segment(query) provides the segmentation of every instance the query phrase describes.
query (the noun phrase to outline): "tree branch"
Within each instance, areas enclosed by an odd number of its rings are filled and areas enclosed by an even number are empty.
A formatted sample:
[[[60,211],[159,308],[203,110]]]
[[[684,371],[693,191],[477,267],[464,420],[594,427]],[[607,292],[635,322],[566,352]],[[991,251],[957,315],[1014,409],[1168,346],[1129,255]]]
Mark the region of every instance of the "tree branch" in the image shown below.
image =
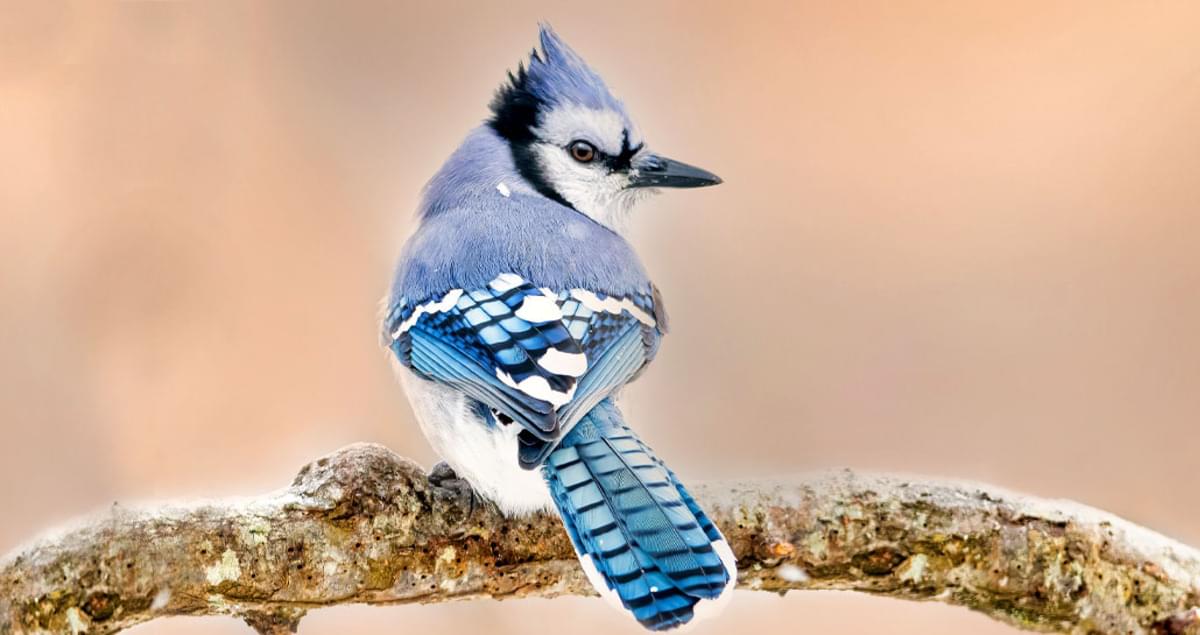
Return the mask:
[[[306,610],[343,603],[375,604],[592,593],[557,517],[549,514],[509,519],[455,490],[431,484],[420,467],[378,445],[357,444],[304,467],[289,488],[260,498],[144,509],[119,508],[39,540],[0,561],[0,633],[112,633],[155,618],[173,615],[238,615],[261,633],[293,632]],[[763,481],[694,487],[694,493],[726,535],[739,559],[739,588],[783,593],[791,589],[846,589],[917,600],[934,600],[966,606],[1018,627],[1032,630],[1085,633],[1200,633],[1200,552],[1103,512],[1069,502],[1036,500],[980,485],[914,481],[846,472],[803,481]]]

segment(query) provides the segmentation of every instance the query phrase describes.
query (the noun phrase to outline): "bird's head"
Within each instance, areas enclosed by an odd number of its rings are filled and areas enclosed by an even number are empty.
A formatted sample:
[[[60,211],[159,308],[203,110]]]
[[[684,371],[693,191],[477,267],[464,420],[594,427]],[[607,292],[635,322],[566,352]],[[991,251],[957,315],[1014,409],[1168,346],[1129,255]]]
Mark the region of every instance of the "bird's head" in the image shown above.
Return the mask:
[[[659,188],[692,188],[718,184],[722,180],[712,173],[650,152],[622,103],[612,96],[603,80],[545,24],[540,29],[541,52],[533,50],[527,67],[522,65],[497,92],[491,104],[492,116],[488,124],[508,142],[521,175],[536,191],[620,231],[628,211],[640,199]]]

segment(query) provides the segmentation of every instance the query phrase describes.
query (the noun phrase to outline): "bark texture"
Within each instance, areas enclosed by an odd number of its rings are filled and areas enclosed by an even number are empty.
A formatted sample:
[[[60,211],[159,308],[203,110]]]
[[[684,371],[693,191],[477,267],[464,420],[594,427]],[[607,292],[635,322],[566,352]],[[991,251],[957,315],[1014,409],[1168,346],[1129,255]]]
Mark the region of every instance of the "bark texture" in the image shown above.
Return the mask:
[[[181,506],[129,509],[118,506],[20,549],[0,561],[0,633],[112,633],[152,619],[174,615],[237,615],[261,633],[293,633],[306,610],[343,603],[377,604],[592,593],[558,519],[549,514],[507,519],[460,489],[431,483],[421,467],[377,445],[357,444],[304,466],[290,487],[264,497]],[[739,588],[783,593],[793,589],[842,589],[962,605],[1023,629],[1075,633],[1200,634],[1200,552],[1113,516],[1071,502],[1037,500],[986,486],[846,472],[806,479],[701,485],[691,488],[729,540],[739,559]]]

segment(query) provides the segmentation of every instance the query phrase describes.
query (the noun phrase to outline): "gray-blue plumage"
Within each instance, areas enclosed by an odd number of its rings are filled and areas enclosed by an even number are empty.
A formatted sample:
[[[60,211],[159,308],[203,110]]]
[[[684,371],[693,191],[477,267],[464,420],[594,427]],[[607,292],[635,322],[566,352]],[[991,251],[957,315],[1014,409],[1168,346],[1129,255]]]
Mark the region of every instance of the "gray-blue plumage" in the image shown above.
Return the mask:
[[[543,26],[539,34],[543,54],[539,55],[536,49],[532,52],[529,64],[525,71],[527,76],[526,89],[546,105],[553,106],[564,104],[580,105],[597,110],[611,110],[619,113],[628,125],[631,121],[622,102],[614,97],[601,77],[590,68],[582,58],[571,49],[548,27]]]
[[[393,305],[403,297],[417,304],[451,288],[475,288],[484,286],[500,272],[512,271],[539,287],[558,289],[585,288],[615,296],[648,292],[651,282],[638,256],[626,240],[604,225],[527,187],[518,187],[523,181],[514,164],[510,146],[488,125],[474,129],[428,184],[419,212],[420,224],[404,248],[396,273],[390,301]],[[509,197],[499,193],[499,184],[511,189]]]
[[[601,79],[548,28],[542,27],[541,50],[496,93],[489,122],[472,131],[428,184],[418,214],[419,225],[402,250],[384,318],[384,339],[408,374],[404,378],[423,430],[453,469],[507,512],[518,513],[550,503],[558,509],[594,587],[630,611],[645,627],[659,631],[689,622],[705,602],[727,597],[736,576],[736,564],[728,545],[676,477],[627,426],[615,404],[616,394],[652,361],[668,328],[662,300],[632,247],[618,231],[628,210],[648,188],[712,186],[720,179],[702,170],[649,152],[620,101],[613,97]]]

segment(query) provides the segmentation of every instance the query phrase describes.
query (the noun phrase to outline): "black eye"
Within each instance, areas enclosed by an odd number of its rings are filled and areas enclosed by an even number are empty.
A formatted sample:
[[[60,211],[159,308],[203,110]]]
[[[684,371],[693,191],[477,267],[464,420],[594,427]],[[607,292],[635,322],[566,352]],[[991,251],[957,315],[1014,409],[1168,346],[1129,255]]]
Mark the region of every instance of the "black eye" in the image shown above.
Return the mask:
[[[591,143],[581,140],[577,140],[570,143],[568,150],[573,159],[581,163],[590,163],[596,158],[597,152],[596,148]]]

